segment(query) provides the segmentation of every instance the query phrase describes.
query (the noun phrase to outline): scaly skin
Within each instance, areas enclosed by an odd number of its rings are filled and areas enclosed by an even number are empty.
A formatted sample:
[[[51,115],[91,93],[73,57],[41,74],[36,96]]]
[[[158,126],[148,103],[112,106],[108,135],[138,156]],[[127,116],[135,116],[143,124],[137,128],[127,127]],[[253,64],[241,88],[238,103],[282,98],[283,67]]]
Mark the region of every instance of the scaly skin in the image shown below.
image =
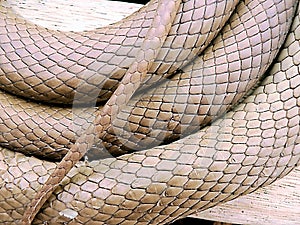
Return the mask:
[[[147,91],[137,95],[129,101],[128,106],[124,107],[114,120],[113,124],[101,134],[106,148],[112,154],[117,155],[130,151],[143,149],[184,136],[197,130],[207,124],[227,110],[252,88],[255,83],[263,74],[274,58],[286,35],[293,13],[291,5],[277,4],[272,7],[254,1],[239,5],[237,12],[232,15],[228,24],[204,52],[187,66],[183,68],[183,72],[175,74],[172,78],[155,85]],[[42,105],[25,103],[24,101],[2,93],[0,105],[0,120],[2,124],[0,138],[2,145],[30,154],[53,159],[60,159],[80,135],[80,126],[93,120],[93,110],[85,114],[79,110],[73,113],[78,119],[71,120],[73,116],[71,110],[54,107],[50,109]],[[99,151],[88,155],[95,160]],[[231,61],[227,60],[227,52],[231,52]],[[282,12],[276,16],[277,6]],[[252,32],[252,36],[246,40],[248,32]],[[276,15],[268,19],[268,14]],[[219,64],[214,64],[212,60],[217,60]],[[242,66],[243,70],[239,70],[238,65]],[[260,20],[259,25],[254,21]],[[236,85],[239,80],[241,85]],[[239,40],[238,45],[235,40]]]
[[[96,142],[98,137],[101,141],[101,136],[111,123],[114,118],[114,115],[118,114],[123,106],[126,105],[134,93],[139,87],[152,66],[154,61],[158,56],[159,52],[165,41],[172,25],[180,4],[181,0],[176,0],[172,1],[168,0],[159,0],[157,8],[149,29],[141,46],[141,48],[137,53],[136,60],[131,64],[116,90],[97,115],[95,120],[78,139],[65,156],[37,194],[35,198],[26,209],[21,222],[22,225],[30,225],[37,213],[65,176]]]
[[[72,104],[75,99],[84,103],[94,101],[97,96],[99,101],[106,101],[114,91],[130,65],[135,61],[135,57],[149,28],[155,11],[157,7],[157,0],[153,0],[139,11],[119,22],[110,26],[87,32],[78,32],[80,33],[52,31],[29,23],[14,13],[5,1],[1,1],[0,16],[0,60],[1,64],[0,75],[0,87],[8,92],[42,101],[59,103]],[[167,77],[173,72],[186,64],[207,46],[223,26],[235,8],[238,0],[213,0],[206,3],[205,1],[189,0],[186,4],[182,3],[166,39],[155,61],[149,70],[148,79],[154,74],[160,75],[155,77],[153,82],[163,76]],[[190,27],[190,33],[185,31]]]
[[[80,163],[65,179],[62,185],[49,200],[52,206],[41,213],[36,221],[38,225],[40,219],[54,224],[58,222],[60,215],[70,215],[66,209],[70,209],[73,214],[68,222],[72,223],[91,224],[99,222],[99,224],[149,224],[166,223],[187,215],[201,209],[205,209],[219,203],[250,192],[261,186],[268,184],[287,173],[299,163],[299,107],[300,85],[298,81],[299,70],[300,32],[299,11],[298,11],[289,34],[277,60],[260,86],[241,103],[223,117],[197,132],[170,144],[122,156],[117,158],[101,160],[89,163]],[[2,150],[2,180],[8,183],[7,190],[14,190],[7,193],[3,202],[10,204],[16,201],[24,202],[24,196],[31,198],[37,184],[37,166],[49,169],[55,166],[51,163]],[[9,218],[20,218],[14,210],[6,218],[5,222],[14,221]],[[18,187],[24,186],[27,180],[32,184],[24,191],[19,191]],[[271,6],[270,2],[264,1],[266,5]],[[48,177],[47,172],[40,176]],[[9,155],[17,157],[9,159]],[[23,211],[23,205],[18,207]]]

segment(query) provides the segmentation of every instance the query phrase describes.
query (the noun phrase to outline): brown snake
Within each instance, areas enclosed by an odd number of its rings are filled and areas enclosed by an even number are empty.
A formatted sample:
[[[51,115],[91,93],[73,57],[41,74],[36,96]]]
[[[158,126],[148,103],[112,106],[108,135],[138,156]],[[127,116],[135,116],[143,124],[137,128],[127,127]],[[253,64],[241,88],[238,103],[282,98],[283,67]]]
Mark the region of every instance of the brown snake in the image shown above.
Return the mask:
[[[6,146],[29,153],[32,152],[44,156],[50,155],[51,158],[55,157],[60,158],[62,153],[65,154],[71,143],[75,141],[74,132],[78,130],[76,127],[72,129],[73,121],[65,114],[69,114],[69,111],[66,112],[58,108],[53,108],[53,112],[49,111],[49,107],[44,108],[35,105],[36,110],[33,112],[36,116],[32,121],[33,114],[31,114],[26,122],[22,127],[18,124],[12,125],[16,121],[20,120],[24,121],[24,115],[20,116],[20,112],[27,111],[22,107],[32,107],[32,105],[26,105],[23,103],[7,103],[6,105],[4,100],[2,108],[6,111],[2,114],[6,116],[2,120],[4,125],[1,131],[6,134],[0,137],[2,140],[1,142],[6,143]],[[193,5],[195,7],[187,6],[187,10],[181,6],[181,14],[178,14],[177,19],[182,21],[182,25],[175,24],[172,32],[173,33],[182,32],[187,29],[183,27],[199,27],[195,29],[196,36],[196,40],[194,39],[192,43],[198,40],[200,51],[207,46],[211,38],[215,36],[216,34],[225,23],[237,2],[236,0],[234,1],[213,1],[206,5],[203,2],[195,4],[193,0],[188,3]],[[17,68],[13,68],[14,64],[20,64],[19,56],[11,55],[11,51],[5,49],[12,49],[6,45],[9,39],[4,33],[2,48],[1,61],[6,62],[3,67],[6,68],[6,73],[2,76],[5,81],[7,81],[6,75],[11,79],[15,77],[16,80],[11,83],[24,87],[24,78],[14,74],[18,74]],[[185,38],[186,33],[178,36],[178,42],[174,35],[169,35],[169,41],[167,36],[166,44],[171,43],[173,48],[167,47],[165,53],[162,55],[168,55],[168,51],[172,50],[171,60],[166,57],[165,60],[173,62],[172,57],[179,54],[174,52],[179,52],[178,47],[179,45],[181,50],[186,51],[182,46],[187,46],[187,53],[187,57],[195,57],[195,54],[191,54],[189,45],[191,45],[189,39]],[[83,83],[83,88],[80,87],[76,88],[76,92],[79,92],[79,97],[75,97],[81,99],[80,90],[84,88],[84,92],[88,95],[90,94],[89,82],[96,79],[91,78],[86,82],[80,81],[80,74],[74,74],[79,77],[75,84],[79,83]],[[65,81],[58,81],[60,76],[48,75],[44,79],[49,80],[54,76],[54,80],[49,83],[55,83],[55,86],[59,86],[65,83],[70,84],[69,80]],[[18,22],[13,13],[6,13],[7,9],[2,7],[3,14],[7,15],[8,21],[12,20]],[[196,20],[185,20],[181,18],[184,16],[190,18],[190,13],[197,13]],[[121,70],[112,66],[113,70],[106,71],[110,75],[114,70],[118,71],[118,74],[124,71],[125,64]],[[19,105],[24,109],[7,109],[7,105]],[[132,55],[126,52],[121,51],[123,58],[131,59]],[[20,34],[18,43],[21,42],[28,42],[28,38],[24,37]],[[114,75],[109,77],[105,76],[105,77],[110,79],[109,83],[111,88],[116,85],[113,85]],[[96,78],[102,81],[101,73],[97,71]],[[29,74],[29,79],[37,79],[41,79],[39,75],[33,77]],[[44,82],[38,80],[34,80],[32,84],[39,84]],[[129,26],[127,23],[122,26],[122,22],[120,26],[123,30]],[[50,63],[44,60],[43,59],[40,63],[43,67],[43,63],[47,65]],[[48,94],[48,91],[43,88],[42,94],[32,96],[42,96],[44,92]],[[4,23],[4,29],[9,31],[9,26],[5,27],[8,22]],[[129,39],[128,34],[121,36],[124,39]],[[21,52],[26,51],[26,48],[19,47]],[[65,94],[62,96],[73,96],[78,94]],[[12,122],[10,119],[13,115],[17,117]],[[26,89],[32,90],[36,89],[33,87],[26,87]],[[81,52],[80,47],[78,51],[76,48],[72,52]],[[104,40],[113,38],[113,35],[109,35],[109,37],[104,39]],[[108,66],[112,63],[110,62],[105,62],[105,66]],[[176,69],[179,67],[176,64],[171,66]],[[24,28],[20,27],[20,33],[23,33]],[[136,45],[140,46],[140,43],[135,44],[131,43],[133,47]],[[226,9],[229,12],[220,14]],[[141,14],[138,18],[143,16],[144,12],[143,10]],[[28,66],[27,64],[20,66],[21,68]],[[58,152],[59,156],[55,156],[55,151]],[[110,50],[104,49],[106,54]],[[96,88],[96,92],[99,93],[99,88]],[[112,32],[117,32],[115,27]],[[71,63],[66,62],[66,67]],[[11,86],[7,82],[5,86]],[[92,84],[97,86],[100,84],[92,83]],[[9,122],[10,126],[4,126]],[[133,28],[138,25],[132,24]],[[97,53],[102,57],[101,52]],[[131,21],[131,17],[126,21]],[[40,30],[34,30],[34,32],[38,32]],[[45,43],[45,47],[50,44]],[[89,103],[89,98],[85,100]],[[55,117],[51,116],[55,112]],[[51,121],[46,119],[51,117]],[[212,27],[212,29],[208,29],[207,27]],[[34,59],[30,59],[29,61],[34,61]],[[23,24],[24,20],[19,23]],[[9,60],[12,56],[14,59]],[[7,133],[13,134],[8,136]],[[82,60],[78,60],[80,64]],[[61,88],[64,90],[69,88]],[[103,64],[100,60],[100,65]],[[125,33],[119,31],[118,33]],[[120,56],[116,55],[114,58]],[[24,93],[21,91],[17,93]],[[25,132],[26,137],[23,136]],[[129,51],[126,47],[125,50]],[[7,69],[8,66],[11,70]],[[109,56],[110,59],[113,56]],[[65,70],[71,70],[67,68]],[[67,74],[65,77],[69,77]],[[56,82],[60,82],[59,85]],[[30,26],[28,29],[31,30]],[[139,36],[138,32],[136,35]],[[9,63],[11,61],[14,63]]]
[[[299,72],[299,38],[300,28],[298,12],[280,55],[265,79],[256,90],[230,112],[210,125],[198,131],[170,144],[114,158],[83,163],[79,163],[66,177],[49,200],[51,207],[44,210],[37,216],[36,223],[40,221],[48,221],[53,224],[60,223],[57,219],[70,212],[74,217],[70,218],[69,223],[94,224],[100,223],[111,224],[150,224],[165,223],[190,214],[199,209],[210,207],[221,201],[226,201],[254,190],[259,187],[267,184],[289,172],[299,161],[298,139],[299,127],[299,104],[298,99],[300,92],[297,76]],[[19,202],[18,207],[4,216],[3,223],[8,223],[18,219],[24,210],[21,202],[28,202],[27,198],[31,199],[36,187],[40,187],[36,173],[43,177],[48,177],[48,168],[53,168],[55,164],[24,156],[19,153],[13,153],[3,149],[1,153],[3,170],[2,177],[7,190],[11,190],[2,202]],[[269,10],[268,13],[257,13],[257,21],[264,16],[272,22],[268,23],[274,30],[275,38],[280,32],[280,28],[274,24],[286,24],[286,32],[288,28],[288,22],[292,17],[292,6],[298,2],[256,1],[240,3],[236,11],[243,15],[247,15],[243,6],[249,7],[257,4],[262,6],[262,12]],[[26,185],[26,191],[21,191],[18,187]],[[31,181],[37,181],[29,185],[23,184]],[[44,168],[43,172],[38,172],[37,168]],[[250,18],[245,16],[245,25]],[[179,75],[175,80],[185,78]],[[249,36],[256,33],[248,31]],[[276,16],[283,15],[281,20]],[[260,47],[257,53],[262,54]],[[253,12],[258,12],[255,6]],[[270,49],[263,52],[270,53]],[[207,84],[203,80],[203,87]],[[259,33],[265,30],[258,29]],[[270,29],[263,26],[259,28]],[[218,47],[213,50],[219,51]],[[11,155],[14,157],[3,157]]]
[[[92,101],[96,92],[99,100],[107,100],[115,89],[119,81],[133,62],[150,25],[157,6],[157,1],[151,1],[147,7],[143,7],[140,11],[113,25],[82,33],[68,33],[48,30],[29,23],[18,17],[12,11],[2,7],[2,22],[1,42],[2,48],[0,53],[2,65],[0,72],[0,82],[3,89],[19,95],[49,102],[73,104],[75,92],[79,101],[82,93],[85,101]],[[223,26],[239,0],[221,1],[214,0],[207,3],[193,0],[181,5],[170,31],[153,65],[149,70],[149,73],[166,76],[191,60],[197,53],[205,48]],[[91,94],[91,100],[86,96]]]

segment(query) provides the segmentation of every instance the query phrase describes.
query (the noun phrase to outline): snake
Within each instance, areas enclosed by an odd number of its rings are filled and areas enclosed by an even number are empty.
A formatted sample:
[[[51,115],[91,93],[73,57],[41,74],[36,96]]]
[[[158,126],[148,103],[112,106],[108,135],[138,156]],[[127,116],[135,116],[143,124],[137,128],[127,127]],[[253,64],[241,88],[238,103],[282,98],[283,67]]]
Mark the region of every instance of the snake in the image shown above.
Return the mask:
[[[116,88],[118,83],[133,62],[145,36],[150,27],[153,15],[157,7],[157,1],[151,1],[148,5],[132,15],[118,23],[91,31],[81,33],[52,31],[29,23],[20,17],[16,17],[14,12],[2,6],[2,19],[7,20],[2,27],[1,50],[1,60],[2,64],[1,71],[1,88],[10,92],[27,97],[48,102],[73,104],[75,92],[78,102],[82,93],[84,102],[93,100],[95,91],[99,101],[107,100]],[[237,4],[238,0],[224,1],[214,1],[208,3],[202,2],[190,1],[185,7],[181,4],[171,29],[153,65],[149,70],[149,75],[154,74],[167,76],[173,71],[185,64],[208,45],[225,23]],[[187,35],[186,30],[190,28],[191,35]],[[16,37],[11,37],[13,32]],[[21,26],[13,26],[17,23]],[[91,95],[90,100],[87,95]],[[8,23],[12,20],[13,24]],[[13,51],[18,48],[17,52]],[[193,18],[189,18],[194,14]]]
[[[298,73],[299,27],[299,12],[297,12],[285,43],[271,69],[267,71],[263,80],[255,90],[227,113],[196,132],[171,143],[117,157],[89,162],[79,162],[63,180],[49,199],[48,207],[39,213],[35,220],[37,224],[47,221],[54,224],[63,218],[68,222],[82,223],[127,224],[148,224],[167,223],[196,211],[205,209],[221,202],[229,200],[250,192],[283,176],[295,167],[299,161],[298,139],[299,127],[299,114],[298,103],[299,91],[297,77]],[[7,205],[18,205],[18,209],[4,210],[4,224],[20,219],[24,211],[22,202],[29,200],[41,185],[37,178],[50,176],[49,170],[54,169],[56,164],[3,149],[2,154],[2,178],[8,194],[3,196]],[[236,11],[245,16],[245,25],[252,16],[258,20],[263,13],[268,19],[273,18],[279,24],[283,21],[276,17],[282,13],[287,29],[297,2],[257,1],[241,1]],[[152,93],[153,97],[160,88],[166,90],[171,85],[185,78],[186,74],[182,73],[163,83]],[[252,3],[257,16],[245,13]],[[257,12],[257,5],[264,6],[263,11],[269,9],[269,13]],[[19,100],[23,105],[32,105],[19,99],[13,99],[10,103]],[[275,29],[274,33],[278,35],[280,26],[270,26]],[[5,98],[16,98],[9,94]],[[237,20],[232,20],[233,28]],[[225,28],[224,39],[228,35]],[[192,82],[194,77],[186,80]],[[218,45],[214,51],[220,50]],[[258,48],[259,55],[263,52]],[[21,189],[26,185],[26,191]],[[265,52],[270,53],[269,49]]]
[[[76,127],[72,129],[69,127],[71,123],[67,121],[71,116],[66,119],[68,112],[64,112],[57,108],[52,108],[57,112],[55,117],[49,116],[55,112],[47,113],[49,109],[48,108],[44,109],[35,105],[36,110],[38,108],[40,109],[36,111],[37,118],[33,120],[29,119],[26,125],[21,128],[17,123],[15,127],[8,126],[1,129],[6,136],[2,135],[2,141],[0,142],[6,143],[6,146],[11,147],[15,149],[20,150],[24,149],[27,153],[34,151],[35,154],[46,155],[51,154],[52,159],[55,155],[53,148],[57,152],[61,152],[65,154],[70,146],[70,139],[74,144],[74,141],[78,135],[74,137],[72,130],[76,131],[81,129]],[[200,22],[198,22],[192,26],[191,21],[182,22],[183,27],[187,26],[198,27],[196,31],[197,37],[199,36],[199,41],[200,50],[207,46],[211,38],[220,30],[222,26],[228,18],[231,11],[233,11],[234,7],[237,3],[237,1],[212,1],[212,3],[207,5],[201,3],[196,7],[192,8],[191,10],[187,9],[183,14],[187,14],[188,19],[192,9],[199,14],[200,18]],[[90,102],[89,96],[91,91],[90,84],[90,80],[100,80],[100,83],[107,82],[112,89],[115,86],[113,82],[115,76],[113,75],[109,77],[110,81],[108,82],[106,81],[107,75],[104,76],[104,82],[101,75],[101,71],[99,68],[96,73],[98,74],[95,78],[89,77],[88,83],[80,81],[80,74],[74,74],[78,77],[74,80],[75,84],[82,83],[83,88],[79,87],[76,88],[76,100],[81,98],[81,88],[86,93],[84,98],[86,102]],[[22,86],[26,85],[26,80],[27,73],[23,72],[25,78],[18,79],[17,68],[13,68],[13,63],[8,64],[11,70],[7,69],[6,63],[3,63],[4,71],[2,76],[4,80],[5,87],[11,86],[10,83],[7,83],[8,78],[13,79],[10,77],[16,77],[17,80],[14,80],[13,84]],[[60,75],[54,77],[54,81],[51,79],[53,75],[42,77],[34,75],[34,78],[39,79],[32,81],[33,85],[24,89],[34,90],[35,84],[40,84],[44,80],[49,80],[49,83],[55,83],[54,87],[55,86],[61,86],[61,82],[66,85],[61,87],[64,90],[68,90],[69,83],[73,83],[73,79],[65,81],[60,81],[60,83],[56,85],[57,79],[59,80]],[[4,34],[2,35],[6,36],[2,38],[3,42],[2,49],[4,49],[1,55],[1,62],[16,61],[19,65],[20,60],[9,59],[11,51],[10,50],[6,50],[9,37]],[[172,40],[174,39],[174,35],[170,35],[171,40],[166,40],[167,43],[174,43],[175,47],[175,51],[178,51],[176,46],[179,45],[181,50],[183,46],[187,45],[185,42],[189,43],[188,38],[186,42],[185,40],[187,38],[178,38],[181,42]],[[20,111],[25,111],[20,109],[10,109],[14,112],[8,112],[2,113],[7,115],[7,118],[4,117],[2,121],[10,118],[14,113],[18,117]],[[13,12],[7,13],[8,9],[3,7],[3,15],[9,19],[16,20]],[[24,96],[28,97],[33,96],[36,100],[37,96],[42,96],[44,92],[53,92],[53,88],[49,91],[43,89],[42,93],[32,95],[30,94]],[[131,58],[131,53],[125,52],[122,51],[120,54],[126,59]],[[121,38],[128,40],[131,36],[123,31],[118,32],[122,34],[125,33]],[[117,49],[110,50],[105,48],[103,51],[108,52],[108,58],[111,58],[111,51],[115,52]],[[42,114],[48,118],[52,117],[51,118],[52,122],[48,123],[46,118],[40,118],[39,114]],[[173,32],[171,27],[172,34],[177,32],[183,29],[177,26],[176,25]],[[119,68],[114,68],[118,73],[118,74],[124,71],[124,67],[127,69],[124,64],[121,69],[117,70]],[[44,62],[42,59],[41,62],[37,62],[46,68],[49,62]],[[104,69],[104,74],[113,74],[113,70]],[[104,63],[100,61],[102,59],[98,59],[100,65],[104,64],[105,68],[111,63],[107,62]],[[24,38],[20,38],[18,42],[25,43],[28,41],[26,37]],[[114,35],[107,35],[110,37],[105,37],[103,42],[107,43],[106,39],[113,39]],[[4,124],[11,123],[15,123],[18,119],[17,118],[13,121],[2,122]],[[73,52],[82,52],[79,47],[75,49],[74,48]],[[137,21],[138,25],[134,24],[132,26],[133,28],[138,26],[140,30],[140,22]],[[196,54],[190,54],[191,50],[184,54],[193,55],[188,57],[194,57]],[[74,96],[75,93],[72,94],[64,93],[63,96]],[[110,33],[117,29],[113,27],[114,28],[108,29]],[[229,10],[228,14],[223,13],[219,13],[225,10]],[[130,17],[126,21],[130,22],[135,20]],[[130,25],[126,24],[118,28],[122,30],[123,26],[126,27]],[[182,20],[182,12],[177,20]],[[52,54],[49,53],[49,60],[52,59]],[[69,61],[63,66],[67,67],[70,63]],[[89,71],[84,71],[85,75],[90,74]],[[207,27],[213,27],[212,31],[208,30]],[[143,11],[139,17],[144,17],[144,13]],[[26,64],[20,67],[26,67],[31,66]],[[10,30],[7,26],[2,30]],[[94,85],[99,86],[100,84],[94,82],[93,86]],[[61,117],[63,121],[56,121],[60,119],[56,117]],[[139,43],[133,44],[130,46],[140,45]],[[98,57],[104,57],[100,52]],[[99,93],[99,88],[95,88],[97,93]],[[35,132],[32,132],[32,125],[35,129]],[[90,47],[90,49],[98,49],[92,45],[93,48]],[[28,25],[28,30],[31,30],[31,26]],[[24,138],[24,133],[27,133],[27,137]],[[27,48],[31,48],[31,45],[28,44]],[[2,108],[8,108],[4,104]],[[12,136],[6,134],[8,133],[14,134]],[[20,50],[26,51],[26,45],[25,48]],[[81,121],[79,121],[80,125],[79,127],[82,126]],[[63,70],[70,70],[68,67]],[[35,74],[38,74],[38,71],[34,71]],[[20,21],[21,25],[25,21]],[[31,57],[29,61],[34,61]],[[30,75],[29,75],[28,79],[32,79]],[[64,75],[64,77],[69,77],[69,75]],[[8,131],[14,129],[12,133]],[[130,52],[126,46],[125,49]],[[72,58],[73,53],[69,55]],[[171,67],[177,68],[177,65]],[[23,104],[19,104],[25,107],[27,107]],[[49,67],[50,72],[53,70]],[[194,2],[190,2],[191,4],[195,4]],[[205,10],[206,6],[209,10]],[[208,13],[212,11],[216,13]],[[117,53],[115,57],[119,57]],[[15,88],[7,88],[11,90]],[[27,106],[31,108],[31,104]],[[51,36],[51,33],[46,36]],[[58,55],[62,50],[59,50]],[[118,61],[117,65],[121,64]],[[63,116],[58,115],[63,113]],[[64,50],[63,51],[69,52],[70,51]],[[164,55],[168,53],[165,51]],[[21,94],[24,92],[20,90]],[[68,101],[75,101],[73,99]],[[8,103],[8,105],[14,105],[12,104]],[[40,33],[46,33],[44,31]],[[99,41],[97,38],[97,44]],[[168,46],[166,49],[170,49]],[[89,117],[87,115],[83,117]],[[106,88],[103,87],[101,90]],[[21,140],[22,144],[19,143]],[[132,53],[133,55],[136,51]],[[29,126],[27,130],[27,125]],[[180,10],[183,12],[183,9]],[[164,49],[164,46],[161,47]],[[81,64],[81,61],[78,62]],[[23,79],[25,82],[22,82]],[[34,32],[38,32],[38,30]],[[122,39],[120,42],[122,43]],[[190,48],[189,46],[186,48]],[[51,99],[55,97],[51,97]],[[39,135],[35,134],[39,133]],[[47,44],[44,45],[48,46]],[[77,101],[81,102],[80,100]]]

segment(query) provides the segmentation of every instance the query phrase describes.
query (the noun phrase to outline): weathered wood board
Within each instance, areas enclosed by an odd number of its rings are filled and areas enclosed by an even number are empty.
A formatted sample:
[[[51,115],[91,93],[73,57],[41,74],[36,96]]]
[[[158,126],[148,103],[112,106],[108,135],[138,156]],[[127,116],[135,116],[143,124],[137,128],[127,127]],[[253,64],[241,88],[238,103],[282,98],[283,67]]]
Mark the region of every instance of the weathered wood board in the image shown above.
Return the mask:
[[[232,201],[197,214],[195,216],[200,218],[238,224],[277,225],[295,225],[300,224],[300,168],[295,168],[290,174],[278,181],[251,194],[246,195]]]

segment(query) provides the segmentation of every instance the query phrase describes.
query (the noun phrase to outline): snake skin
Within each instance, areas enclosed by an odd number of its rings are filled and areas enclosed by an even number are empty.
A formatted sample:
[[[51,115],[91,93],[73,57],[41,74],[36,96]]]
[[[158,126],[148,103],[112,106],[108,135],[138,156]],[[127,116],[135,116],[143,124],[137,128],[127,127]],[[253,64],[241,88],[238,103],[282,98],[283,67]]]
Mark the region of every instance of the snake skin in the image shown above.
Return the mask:
[[[101,139],[101,134],[105,131],[113,119],[115,115],[119,113],[122,106],[127,104],[129,100],[140,85],[146,76],[148,71],[153,64],[155,59],[158,55],[160,49],[164,42],[171,27],[177,11],[180,4],[179,0],[170,1],[168,0],[160,0],[158,4],[154,17],[151,23],[150,28],[145,37],[140,49],[137,54],[135,62],[131,64],[116,90],[100,111],[91,125],[82,133],[51,175],[37,194],[35,199],[28,205],[21,223],[23,225],[31,224],[32,221],[42,206],[59,184],[63,178],[97,141],[97,137]]]
[[[112,124],[101,137],[107,150],[111,153],[119,154],[119,149],[123,149],[123,153],[134,150],[147,149],[162,144],[167,144],[177,139],[182,138],[198,130],[209,123],[230,108],[249,91],[264,73],[276,55],[284,40],[288,31],[293,13],[292,0],[287,4],[283,2],[277,3],[270,1],[263,2],[259,1],[242,1],[237,7],[236,11],[231,17],[228,23],[207,49],[196,59],[169,80],[165,80],[162,84],[156,85],[146,92],[142,92],[122,107],[121,113],[115,114],[117,118],[113,120]],[[276,17],[268,17],[275,12],[279,12]],[[250,37],[246,38],[248,33],[252,33]]]
[[[108,128],[106,133],[102,134],[102,140],[106,141],[105,146],[110,152],[117,155],[124,151],[140,149],[166,142],[184,135],[189,131],[197,130],[228,109],[249,90],[263,73],[275,56],[285,37],[292,14],[291,5],[278,4],[269,8],[269,1],[264,5],[248,1],[247,5],[241,3],[238,10],[231,18],[231,22],[222,31],[206,51],[185,68],[183,72],[175,75],[172,79],[163,81],[163,83],[143,95],[138,95],[130,101],[126,107],[118,114],[112,127]],[[80,129],[86,121],[93,121],[93,110],[86,109],[85,113],[71,110],[54,107],[50,109],[42,105],[27,103],[22,100],[2,93],[0,103],[1,121],[0,143],[6,147],[26,153],[53,159],[60,159],[80,135],[84,129]],[[247,31],[254,33],[247,43],[236,44],[238,40],[246,39]],[[264,13],[265,9],[270,15],[278,11],[277,6],[281,9],[281,14],[269,19]],[[227,54],[231,50],[232,61],[227,62]],[[102,152],[97,151],[89,158],[94,158]],[[211,62],[216,58],[220,61],[216,66]],[[261,24],[257,25],[255,20],[261,17]],[[237,65],[241,65],[244,70],[238,70]],[[216,76],[221,78],[214,82]],[[234,69],[234,74],[229,72]],[[239,56],[243,54],[243,60]],[[236,85],[239,80],[240,85]]]
[[[89,102],[98,97],[100,101],[107,100],[114,91],[128,68],[132,64],[151,23],[155,11],[157,7],[157,0],[153,0],[138,12],[127,18],[113,25],[84,33],[68,33],[48,30],[29,23],[17,16],[3,0],[0,12],[0,27],[1,31],[0,42],[0,58],[1,62],[0,77],[1,88],[19,95],[49,102],[72,104],[75,96],[78,102]],[[238,0],[202,1],[191,0],[184,4],[182,3],[167,38],[162,47],[153,65],[149,70],[148,81],[152,74],[156,73],[155,81],[162,75],[166,76],[187,63],[207,46],[223,26],[233,11]]]
[[[252,93],[225,115],[195,133],[169,144],[115,158],[104,159],[91,162],[79,162],[64,179],[32,224],[41,224],[46,221],[51,224],[150,224],[167,223],[190,214],[198,210],[202,210],[224,201],[235,198],[242,194],[246,194],[283,176],[295,167],[299,161],[299,102],[300,88],[297,76],[299,72],[300,30],[299,9],[282,50],[263,81]],[[36,192],[53,171],[57,164],[2,149],[0,157],[1,178],[0,183],[6,188],[1,188],[0,195],[1,208],[0,215],[3,224],[12,224],[21,218],[24,211],[24,206],[33,199]],[[292,2],[272,1],[259,1],[269,9],[272,5],[278,10],[274,13],[267,14],[271,19],[284,12],[278,5],[283,4],[287,7]],[[293,16],[285,16],[285,21]],[[64,114],[58,114],[62,119]],[[242,12],[240,6],[237,11]]]

